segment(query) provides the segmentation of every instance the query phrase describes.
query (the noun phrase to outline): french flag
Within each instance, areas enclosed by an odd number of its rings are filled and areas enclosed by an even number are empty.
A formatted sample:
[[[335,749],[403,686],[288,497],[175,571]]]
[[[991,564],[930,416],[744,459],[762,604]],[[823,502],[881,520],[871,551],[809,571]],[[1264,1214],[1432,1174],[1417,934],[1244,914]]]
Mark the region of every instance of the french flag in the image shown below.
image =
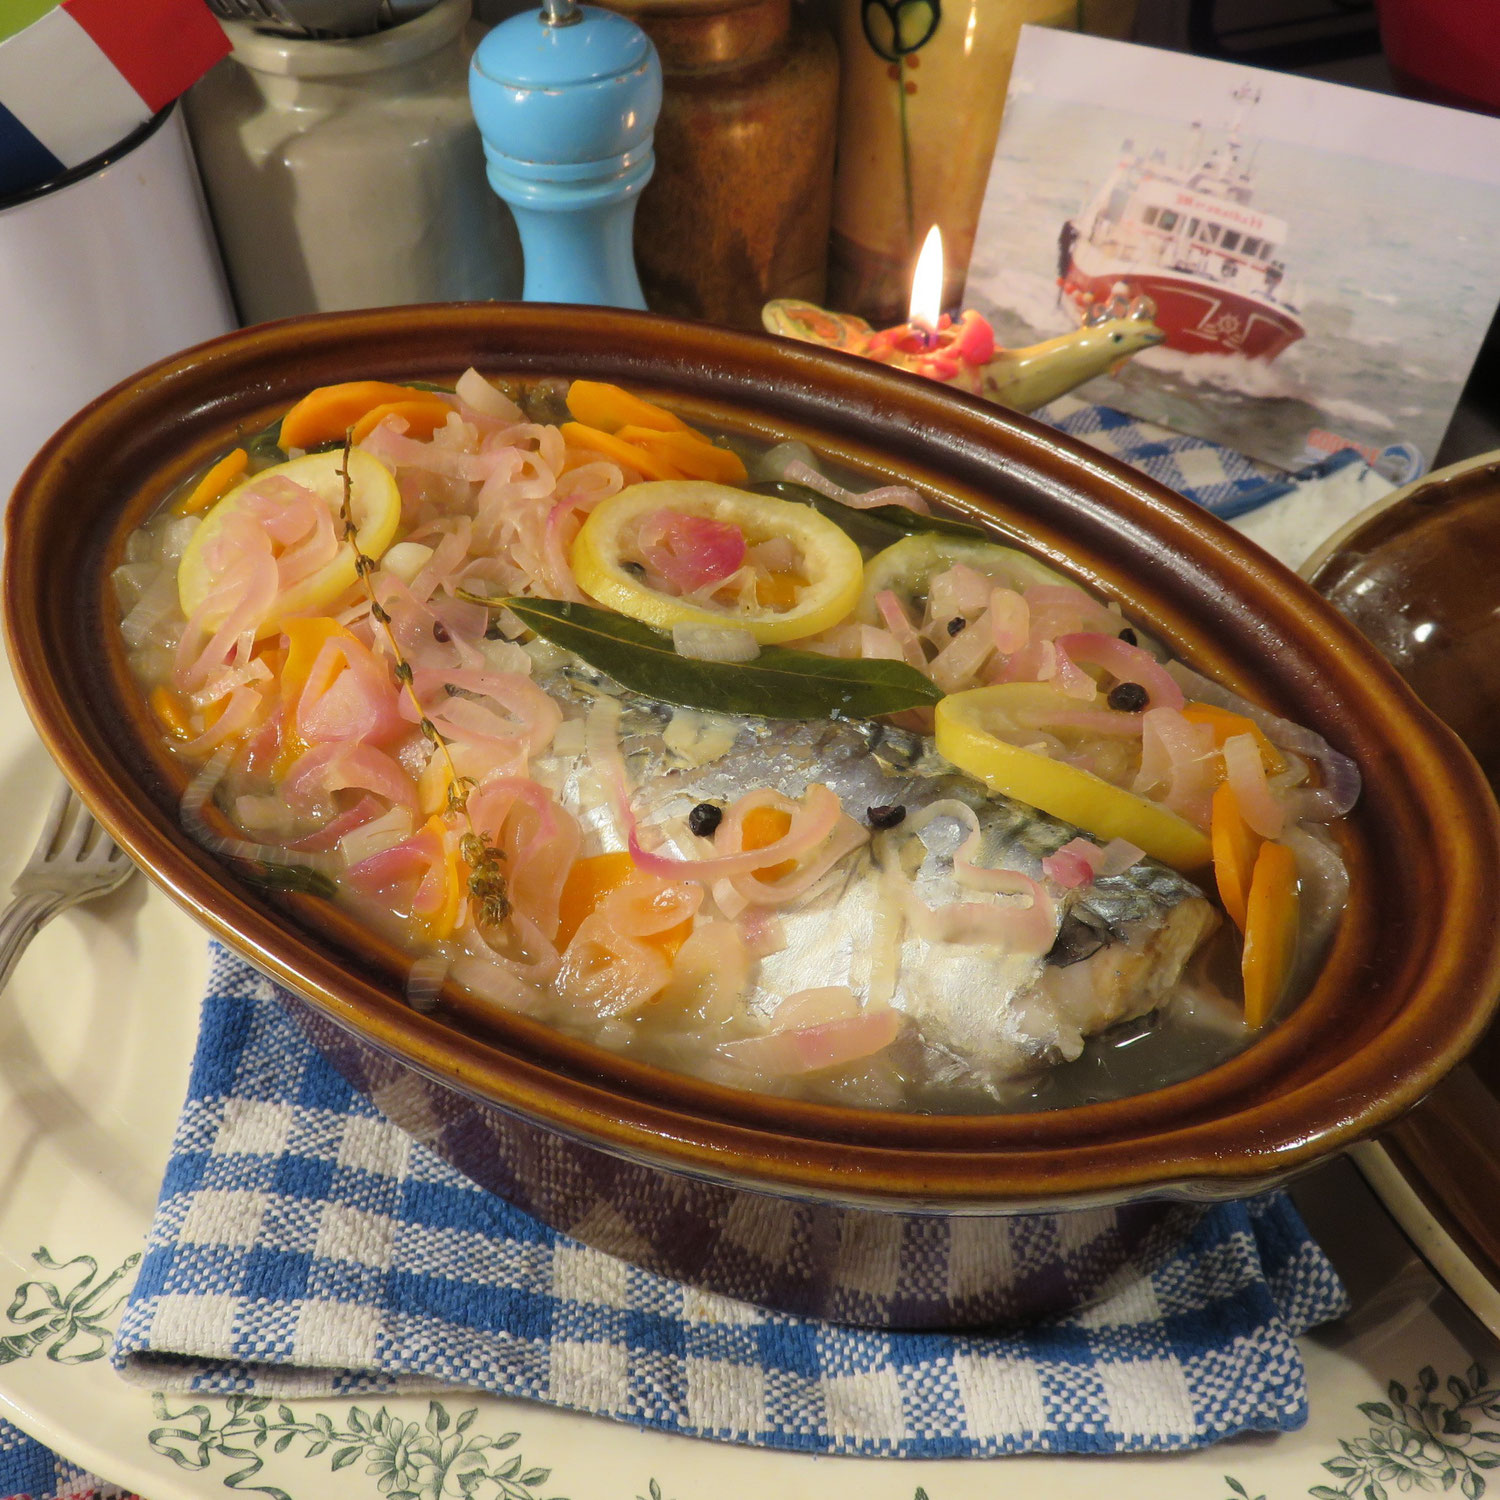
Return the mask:
[[[231,50],[227,37],[202,0],[63,0],[0,41],[0,200],[46,181],[109,150],[182,93]]]

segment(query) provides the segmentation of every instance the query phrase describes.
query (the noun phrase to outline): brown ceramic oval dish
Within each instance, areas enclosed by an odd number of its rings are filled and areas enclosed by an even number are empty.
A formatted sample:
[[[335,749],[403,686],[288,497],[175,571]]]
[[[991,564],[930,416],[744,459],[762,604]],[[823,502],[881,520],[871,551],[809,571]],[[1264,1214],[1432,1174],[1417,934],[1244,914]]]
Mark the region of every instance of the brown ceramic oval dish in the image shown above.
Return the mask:
[[[164,362],[99,398],[51,440],[21,480],[7,519],[4,622],[23,695],[48,746],[96,814],[152,877],[219,936],[308,1002],[296,1011],[316,1040],[380,1105],[482,1182],[590,1242],[732,1294],[862,1321],[952,1323],[1018,1315],[1081,1293],[1018,1264],[1016,1241],[986,1240],[983,1276],[961,1272],[965,1255],[1009,1215],[1240,1195],[1276,1182],[1394,1119],[1427,1092],[1483,1031],[1500,983],[1500,814],[1471,758],[1363,638],[1300,582],[1192,504],[1072,441],[1010,413],[864,362],[770,339],[598,309],[474,305],[322,316],[241,331]],[[470,363],[492,376],[581,376],[621,382],[724,429],[796,437],[877,479],[900,477],[1027,539],[1033,550],[1111,596],[1190,663],[1320,733],[1360,764],[1365,792],[1345,831],[1353,887],[1349,910],[1313,988],[1291,1015],[1235,1060],[1183,1083],[1125,1100],[1039,1114],[947,1118],[857,1111],[737,1092],[633,1063],[515,1016],[454,1024],[405,1004],[401,955],[318,902],[273,906],[182,832],[176,811],[184,772],[159,745],[124,667],[109,576],[130,530],[187,476],[320,383],[356,378],[451,381]],[[922,1235],[947,1235],[948,1280],[912,1295],[900,1269]]]
[[[1302,573],[1318,591],[1366,634],[1423,699],[1467,744],[1495,789],[1500,790],[1500,452],[1487,453],[1431,474],[1388,496],[1352,521],[1303,564]],[[1358,1160],[1391,1210],[1454,1288],[1494,1332],[1500,1334],[1500,1028],[1494,1024],[1469,1055],[1418,1108],[1387,1130]]]

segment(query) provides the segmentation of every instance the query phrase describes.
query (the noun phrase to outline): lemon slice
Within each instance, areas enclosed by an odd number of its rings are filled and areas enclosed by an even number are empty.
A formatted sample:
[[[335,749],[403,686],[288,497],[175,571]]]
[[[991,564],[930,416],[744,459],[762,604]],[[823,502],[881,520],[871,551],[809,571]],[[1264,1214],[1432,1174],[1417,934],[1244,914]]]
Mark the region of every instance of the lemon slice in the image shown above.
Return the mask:
[[[1009,743],[994,731],[1020,728],[1032,714],[1044,720],[1047,709],[1071,705],[1052,689],[1019,682],[975,689],[943,697],[935,708],[935,745],[939,754],[995,792],[1009,796],[1104,839],[1122,838],[1175,869],[1190,872],[1210,863],[1211,847],[1208,836],[1176,813],[1079,768],[1054,761],[1047,755]]]
[[[333,513],[336,532],[342,533],[341,515],[344,497],[344,453],[337,450],[307,455],[262,471],[234,488],[209,511],[184,550],[178,570],[178,595],[184,615],[191,616],[211,592],[223,567],[211,563],[212,543],[255,486],[272,477],[284,477],[312,491]],[[349,453],[350,507],[360,551],[372,558],[380,557],[393,539],[401,519],[401,501],[395,478],[381,462],[356,448]],[[357,576],[354,548],[345,540],[331,562],[282,592],[260,634],[270,634],[284,618],[322,611],[353,585]],[[219,622],[211,618],[204,623],[211,627]]]
[[[1035,585],[1076,585],[1066,576],[1020,550],[993,543],[934,533],[913,533],[876,554],[864,567],[863,585],[855,616],[864,624],[881,624],[876,598],[881,591],[891,590],[905,607],[922,613],[932,578],[961,562],[993,580],[996,584],[1021,592]]]
[[[842,530],[811,507],[754,494],[710,481],[666,481],[637,484],[602,502],[589,516],[574,542],[571,559],[577,584],[597,602],[662,630],[689,623],[744,629],[764,644],[810,637],[848,617],[860,593],[863,565],[859,548]],[[787,604],[714,608],[651,588],[627,569],[623,555],[630,524],[662,508],[738,526],[749,546],[778,537],[789,539],[801,554],[797,574],[806,581],[790,591]]]

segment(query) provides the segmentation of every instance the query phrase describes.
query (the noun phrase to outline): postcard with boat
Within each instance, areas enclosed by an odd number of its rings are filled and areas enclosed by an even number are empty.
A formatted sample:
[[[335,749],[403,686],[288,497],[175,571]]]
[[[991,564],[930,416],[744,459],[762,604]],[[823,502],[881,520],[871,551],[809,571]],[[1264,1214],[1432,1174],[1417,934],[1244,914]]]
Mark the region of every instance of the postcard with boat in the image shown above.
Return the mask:
[[[989,316],[1005,344],[1026,345],[1126,310],[1153,318],[1165,338],[1080,389],[1090,399],[1291,469],[1351,446],[1373,460],[1389,449],[1422,466],[1435,455],[1500,296],[1500,120],[1291,75],[1029,26],[1022,34],[968,278],[964,302]]]

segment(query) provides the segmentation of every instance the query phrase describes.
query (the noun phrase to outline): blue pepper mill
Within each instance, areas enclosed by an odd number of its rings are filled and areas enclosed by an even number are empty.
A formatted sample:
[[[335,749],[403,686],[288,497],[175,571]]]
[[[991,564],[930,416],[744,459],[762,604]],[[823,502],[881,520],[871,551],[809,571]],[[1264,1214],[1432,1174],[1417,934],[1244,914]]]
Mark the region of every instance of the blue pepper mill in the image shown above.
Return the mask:
[[[640,27],[622,15],[571,0],[543,0],[543,9],[512,16],[489,32],[476,50],[470,68],[470,100],[484,145],[489,183],[513,211],[524,253],[524,300],[645,308],[631,243],[636,203],[654,168],[652,137],[662,98],[662,71],[655,49]]]

